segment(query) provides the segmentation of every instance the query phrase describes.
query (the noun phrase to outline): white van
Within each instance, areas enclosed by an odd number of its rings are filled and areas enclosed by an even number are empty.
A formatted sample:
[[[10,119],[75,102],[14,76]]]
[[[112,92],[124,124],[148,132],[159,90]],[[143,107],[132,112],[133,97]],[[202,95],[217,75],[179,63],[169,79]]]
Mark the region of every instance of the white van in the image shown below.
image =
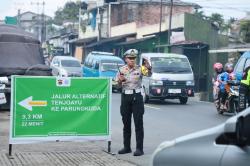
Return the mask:
[[[194,77],[192,69],[188,59],[185,55],[176,54],[170,53],[171,54],[165,53],[141,53],[140,64],[141,66],[143,62],[143,59],[147,59],[152,67],[152,77],[143,77],[142,83],[144,91],[143,95],[145,104],[151,99],[162,99],[160,100],[169,99],[179,99],[181,104],[187,104],[188,98],[194,96]]]

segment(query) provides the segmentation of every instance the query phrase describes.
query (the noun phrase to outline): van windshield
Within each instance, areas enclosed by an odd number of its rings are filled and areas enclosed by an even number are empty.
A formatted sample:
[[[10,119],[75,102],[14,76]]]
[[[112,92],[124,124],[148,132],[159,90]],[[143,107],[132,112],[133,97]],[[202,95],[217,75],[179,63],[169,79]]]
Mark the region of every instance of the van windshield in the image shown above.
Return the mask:
[[[152,68],[153,72],[158,73],[191,73],[191,69],[188,60],[186,58],[166,57],[153,57],[151,58]]]
[[[125,64],[111,63],[102,63],[101,67],[101,71],[113,71],[117,72],[118,71],[118,67],[119,68]]]
[[[61,60],[61,65],[64,67],[81,67],[80,63],[78,61],[72,60]]]

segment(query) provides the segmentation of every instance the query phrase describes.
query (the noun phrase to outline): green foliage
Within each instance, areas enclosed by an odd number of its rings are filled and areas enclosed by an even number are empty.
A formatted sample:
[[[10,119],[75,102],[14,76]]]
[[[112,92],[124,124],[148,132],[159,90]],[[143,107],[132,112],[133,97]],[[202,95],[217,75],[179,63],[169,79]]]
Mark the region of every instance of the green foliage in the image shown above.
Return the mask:
[[[218,23],[219,28],[221,29],[224,23],[224,20],[222,15],[218,13],[212,13],[210,17],[208,18],[211,22],[216,23],[214,22]]]
[[[54,23],[58,25],[62,25],[63,21],[66,20],[73,21],[77,21],[78,19],[79,10],[81,3],[80,1],[74,2],[70,1],[65,4],[63,8],[60,8],[55,12]]]
[[[244,20],[240,22],[240,29],[241,35],[243,39],[244,42],[250,43],[250,20]]]
[[[196,10],[194,14],[199,17],[201,18],[205,18],[206,17],[203,11],[200,11]]]

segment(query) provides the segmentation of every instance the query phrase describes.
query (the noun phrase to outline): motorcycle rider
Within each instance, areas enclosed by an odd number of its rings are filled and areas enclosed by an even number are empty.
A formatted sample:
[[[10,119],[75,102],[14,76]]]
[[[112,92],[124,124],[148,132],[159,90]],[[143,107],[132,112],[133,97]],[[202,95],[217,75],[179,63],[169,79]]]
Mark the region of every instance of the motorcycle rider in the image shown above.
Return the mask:
[[[216,106],[217,107],[218,107],[219,101],[219,87],[218,76],[225,71],[223,71],[223,65],[220,63],[218,62],[213,65],[213,66],[215,73],[214,72],[212,80],[213,86],[213,94],[214,102]]]
[[[219,75],[219,79],[218,79],[220,84],[219,85],[220,90],[219,95],[220,100],[221,98],[221,104],[220,109],[222,110],[226,110],[227,108],[225,104],[226,100],[228,94],[226,90],[227,81],[230,80],[230,74],[232,78],[233,66],[233,64],[231,63],[226,63],[224,67],[225,68],[225,72],[223,72],[223,73]]]
[[[239,111],[241,111],[245,109],[246,107],[246,102],[248,99],[248,107],[249,105],[249,101],[248,97],[249,99],[250,89],[249,91],[250,85],[250,66],[248,66],[243,72],[243,76],[241,82],[240,81],[239,96]]]

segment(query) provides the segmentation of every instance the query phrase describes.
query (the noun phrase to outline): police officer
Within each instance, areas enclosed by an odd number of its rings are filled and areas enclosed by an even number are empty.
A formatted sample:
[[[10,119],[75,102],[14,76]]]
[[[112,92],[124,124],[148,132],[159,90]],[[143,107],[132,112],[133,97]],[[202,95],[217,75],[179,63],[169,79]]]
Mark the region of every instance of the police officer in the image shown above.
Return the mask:
[[[250,89],[249,91],[250,85],[250,66],[248,66],[243,72],[243,76],[241,82],[240,81],[239,96],[239,111],[241,111],[245,109],[246,107],[246,101],[248,101],[248,107],[249,105],[249,95]]]
[[[123,141],[124,147],[117,153],[122,154],[131,153],[131,121],[132,113],[134,119],[136,138],[136,151],[134,152],[134,156],[140,156],[144,154],[143,149],[144,130],[143,127],[143,119],[144,109],[143,98],[141,94],[141,88],[142,76],[151,76],[151,68],[147,60],[144,66],[143,72],[141,67],[136,65],[136,58],[139,52],[135,49],[128,49],[124,54],[125,61],[127,64],[121,68],[117,75],[117,79],[118,83],[122,86],[121,103],[120,110],[124,127],[123,128]]]

